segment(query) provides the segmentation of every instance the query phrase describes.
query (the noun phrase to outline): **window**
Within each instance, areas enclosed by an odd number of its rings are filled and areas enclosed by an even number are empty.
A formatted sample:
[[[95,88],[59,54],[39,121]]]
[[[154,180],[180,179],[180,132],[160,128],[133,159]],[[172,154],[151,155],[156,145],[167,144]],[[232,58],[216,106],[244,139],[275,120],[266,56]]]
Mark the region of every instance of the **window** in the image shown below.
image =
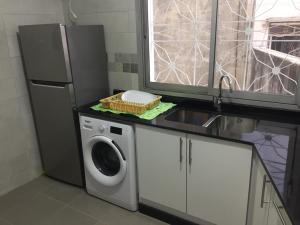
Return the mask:
[[[284,95],[293,96],[296,94],[300,61],[299,57],[295,56],[299,49],[298,45],[300,38],[297,34],[298,30],[297,23],[289,23],[291,15],[300,20],[300,11],[296,7],[296,0],[233,0],[219,0],[219,6],[217,36],[216,61],[216,73],[215,80],[219,79],[220,76],[226,74],[233,80],[233,88],[238,91],[265,93],[276,95]],[[273,18],[280,17],[280,23],[276,23]]]
[[[300,44],[299,40],[300,36],[300,18],[292,18],[294,17],[288,18],[289,17],[285,18],[278,17],[280,18],[274,18],[270,19],[267,21],[268,27],[268,32],[270,43],[271,44],[269,47],[274,50],[295,56],[300,57]]]
[[[144,31],[146,39],[144,46],[145,60],[147,64],[147,69],[145,78],[145,85],[153,89],[168,90],[177,90],[171,87],[185,87],[179,90],[187,93],[191,90],[200,90],[207,95],[216,95],[219,80],[222,75],[230,76],[234,92],[229,96],[233,99],[244,99],[259,101],[275,102],[295,105],[300,89],[298,83],[300,72],[300,0],[142,0],[145,11],[144,17],[147,27]],[[224,83],[224,89],[228,88],[230,84]]]
[[[148,0],[148,8],[150,59],[150,79],[152,82],[167,83],[208,87],[209,57],[210,53],[211,25],[211,10],[212,8],[211,1],[187,0],[174,0],[170,1],[160,0]]]

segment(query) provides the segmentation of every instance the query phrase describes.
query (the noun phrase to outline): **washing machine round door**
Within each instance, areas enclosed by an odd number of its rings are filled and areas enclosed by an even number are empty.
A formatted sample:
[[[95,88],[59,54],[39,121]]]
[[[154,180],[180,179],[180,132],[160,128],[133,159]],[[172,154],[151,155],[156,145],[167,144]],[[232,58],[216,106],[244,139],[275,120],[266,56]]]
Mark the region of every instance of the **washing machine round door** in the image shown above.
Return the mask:
[[[84,159],[85,167],[93,178],[98,182],[106,186],[114,186],[120,183],[124,178],[126,174],[126,160],[123,154],[119,148],[115,144],[112,140],[106,137],[102,136],[96,136],[91,139],[89,143],[89,148],[84,153]]]

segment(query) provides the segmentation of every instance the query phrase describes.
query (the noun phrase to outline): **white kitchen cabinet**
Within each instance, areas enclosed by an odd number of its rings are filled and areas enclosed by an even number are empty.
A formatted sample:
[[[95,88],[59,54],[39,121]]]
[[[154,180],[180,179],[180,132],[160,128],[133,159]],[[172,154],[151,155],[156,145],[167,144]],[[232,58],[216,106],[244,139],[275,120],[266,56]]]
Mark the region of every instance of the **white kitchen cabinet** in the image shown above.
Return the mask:
[[[136,140],[138,171],[139,197],[142,203],[148,202],[170,213],[180,212],[179,216],[183,216],[186,219],[204,221],[210,224],[223,225],[245,225],[246,221],[252,154],[252,146],[193,135],[162,129],[138,125],[136,127]]]
[[[292,225],[290,220],[273,185],[270,180],[270,179],[257,154],[255,154],[253,165],[253,172],[252,170],[253,180],[251,186],[252,191],[250,196],[251,200],[249,217],[248,224],[251,225]]]
[[[168,212],[192,221],[201,221],[205,224],[224,225],[292,225],[290,220],[259,158],[255,153],[253,157],[252,146],[211,138],[145,126],[136,125],[136,139],[139,194],[140,200],[144,203],[150,202],[152,206],[157,206]]]
[[[246,225],[249,187],[251,170],[252,154],[252,147],[247,145],[232,142],[224,141],[218,139],[192,135],[188,135],[188,146],[187,155],[188,159],[187,170],[187,214],[218,225]]]
[[[292,225],[292,224],[276,192],[274,188],[272,188],[272,198],[270,204],[268,218],[268,225]]]
[[[136,126],[136,145],[137,153],[138,173],[139,195],[140,199],[147,200],[182,212],[186,212],[186,134],[172,131],[140,126]]]
[[[272,185],[270,181],[270,179],[267,174],[257,155],[256,154],[254,158],[253,175],[253,180],[252,184],[253,191],[251,196],[252,200],[252,209],[249,211],[253,214],[248,216],[250,221],[249,224],[254,225],[267,225],[268,223],[268,219],[269,209],[271,201],[271,191]]]

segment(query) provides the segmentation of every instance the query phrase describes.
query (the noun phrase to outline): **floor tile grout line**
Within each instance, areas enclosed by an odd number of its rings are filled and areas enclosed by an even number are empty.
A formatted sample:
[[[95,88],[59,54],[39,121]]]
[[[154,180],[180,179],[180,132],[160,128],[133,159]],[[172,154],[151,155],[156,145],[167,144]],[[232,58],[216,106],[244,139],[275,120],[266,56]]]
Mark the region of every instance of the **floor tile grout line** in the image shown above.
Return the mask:
[[[65,186],[64,182],[58,182],[54,180],[54,182],[48,182],[42,181],[42,187],[40,182],[34,184],[40,189],[32,193],[32,197],[37,198],[42,197],[46,198],[50,200],[61,204],[62,205],[56,208],[58,209],[54,211],[49,215],[49,219],[50,219],[56,216],[60,213],[65,209],[69,209],[73,210],[75,214],[85,216],[91,219],[91,225],[106,225],[111,224],[105,218],[101,218],[93,215],[83,210],[76,207],[76,201],[82,197],[91,197],[96,198],[88,194],[84,188],[79,189],[74,191],[74,193],[71,193],[70,197],[65,202],[63,197],[61,201],[59,197],[54,194],[57,190],[59,195],[60,188],[58,187],[63,187],[63,191],[67,191],[72,190],[73,186],[69,185]],[[124,209],[123,208],[101,199],[98,201],[102,201],[108,204],[111,209],[118,208]],[[10,221],[0,217],[0,221],[6,222],[10,225],[15,225]],[[148,225],[156,224],[154,221],[147,222]],[[25,190],[29,189],[26,186]],[[135,216],[135,213],[131,214]],[[31,188],[31,186],[28,187]]]
[[[81,214],[95,220],[95,224],[94,222],[93,225],[97,225],[99,222],[103,222],[101,221],[99,221],[99,219],[91,215],[84,212],[73,207],[69,204],[62,201],[54,198],[51,196],[49,196],[44,193],[42,194],[47,197],[60,203],[64,203],[63,207],[53,214],[52,216],[54,216],[63,211],[64,209],[69,208],[73,210],[77,213]],[[79,195],[75,197],[72,201],[81,195],[80,193]]]
[[[99,225],[105,224],[107,224],[105,223],[107,222],[102,219],[96,217],[79,209],[76,208],[69,204],[71,203],[84,194],[89,196],[89,194],[84,191],[84,192],[79,194],[70,201],[70,203],[66,203],[67,206],[75,211],[87,216],[96,220],[96,223],[93,225],[97,225],[99,224],[97,223],[101,223]],[[118,207],[120,206],[116,206],[109,203],[105,201],[107,203],[111,206]],[[98,199],[102,201],[104,200]]]
[[[69,205],[67,206],[77,212],[89,217],[95,219],[97,222],[99,219],[95,217],[94,216],[80,210],[73,207],[74,206]]]
[[[98,225],[98,223],[103,223],[103,221],[96,217],[78,209],[69,204],[74,201],[78,198],[84,194],[86,194],[84,189],[80,189],[80,193],[79,191],[78,194],[71,199],[69,203],[65,202],[54,197],[48,194],[57,184],[53,183],[48,185],[47,186],[47,187],[41,189],[43,190],[39,190],[33,194],[32,195],[33,198],[38,198],[38,196],[47,198],[48,199],[56,202],[62,204],[60,208],[52,214],[49,218],[50,218],[58,214],[64,210],[64,209],[69,208],[73,210],[77,213],[85,216],[93,220],[95,220],[94,221],[93,225]],[[0,218],[0,222],[1,220],[9,224],[10,225],[15,225],[10,221],[1,217]],[[58,181],[58,185],[60,184]]]
[[[80,210],[75,208],[71,205],[69,204],[72,202],[77,198],[80,198],[78,197],[82,194],[78,194],[78,196],[74,197],[71,202],[69,203],[64,202],[60,200],[56,199],[51,196],[49,196],[45,193],[42,194],[45,195],[47,197],[56,201],[64,204],[64,207],[62,208],[67,208],[67,207],[75,211],[91,218],[96,220],[97,222],[98,218],[97,218],[92,215]]]
[[[65,206],[64,208],[68,207],[77,212],[89,217],[93,219],[95,219],[96,223],[93,225],[98,225],[99,222],[101,224],[99,225],[106,224],[106,221],[103,220],[83,211],[72,206],[71,203],[75,201],[75,200],[79,198],[83,195],[87,195],[90,196],[89,194],[85,192],[85,189],[84,192],[80,193],[76,196],[68,203],[62,201],[54,198],[52,196],[48,196],[45,192],[45,196],[46,196],[52,199],[65,204]],[[116,205],[114,205],[110,203],[105,201],[107,203],[111,206],[123,209],[122,208]],[[151,217],[150,217],[152,219],[156,219]],[[98,199],[102,201],[104,200]],[[144,214],[141,215],[145,216]],[[161,222],[162,221],[158,220],[159,221]]]
[[[63,211],[67,206],[65,205],[63,206],[62,207],[62,208],[58,210],[49,217],[51,218]]]
[[[98,225],[98,223],[100,223],[99,225],[106,224],[106,221],[105,221],[94,216],[79,209],[75,208],[71,205],[69,204],[72,202],[74,201],[82,195],[84,194],[89,196],[89,194],[88,193],[84,191],[84,192],[75,197],[72,201],[68,204],[70,208],[74,210],[90,217],[96,220],[96,223],[93,225]]]

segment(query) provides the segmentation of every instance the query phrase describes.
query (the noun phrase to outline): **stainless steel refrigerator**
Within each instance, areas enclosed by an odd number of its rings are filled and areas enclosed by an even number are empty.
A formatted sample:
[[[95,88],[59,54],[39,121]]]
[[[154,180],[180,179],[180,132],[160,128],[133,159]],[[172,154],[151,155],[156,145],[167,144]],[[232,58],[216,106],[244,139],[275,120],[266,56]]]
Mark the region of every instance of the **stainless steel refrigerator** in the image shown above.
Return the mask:
[[[80,143],[76,127],[76,114],[73,113],[73,109],[104,97],[108,95],[107,57],[105,47],[103,27],[99,25],[77,26],[65,26],[58,24],[46,24],[44,25],[32,25],[20,26],[18,34],[23,61],[34,117],[44,171],[49,176],[74,185],[83,186],[84,181],[82,160],[80,147]]]

